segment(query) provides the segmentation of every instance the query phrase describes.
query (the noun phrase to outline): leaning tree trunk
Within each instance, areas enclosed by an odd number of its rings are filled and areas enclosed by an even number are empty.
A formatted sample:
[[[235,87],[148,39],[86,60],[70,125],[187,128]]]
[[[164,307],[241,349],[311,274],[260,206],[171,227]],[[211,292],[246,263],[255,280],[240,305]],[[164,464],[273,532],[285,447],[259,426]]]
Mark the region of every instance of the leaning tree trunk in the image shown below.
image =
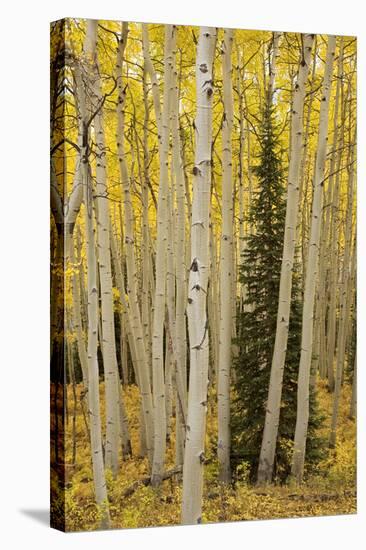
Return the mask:
[[[222,190],[222,225],[220,271],[220,315],[219,338],[218,389],[217,395],[218,403],[218,445],[217,450],[219,465],[219,480],[225,483],[231,482],[230,453],[230,369],[232,358],[232,297],[233,275],[233,192],[232,169],[232,138],[233,116],[232,77],[232,67],[231,60],[233,37],[233,30],[225,29],[222,47],[223,65],[223,103],[224,111],[222,133],[222,145],[223,149],[222,158],[223,169]]]
[[[191,230],[191,262],[189,274],[188,299],[187,309],[188,315],[190,354],[190,370],[187,427],[183,475],[182,524],[193,524],[201,522],[201,515],[203,484],[204,449],[206,425],[208,374],[208,326],[206,313],[209,259],[209,218],[211,183],[211,154],[213,86],[212,71],[216,30],[208,27],[200,27],[197,51],[196,72],[197,108],[195,125],[196,129],[196,149],[195,154]]]
[[[319,128],[317,152],[314,179],[314,188],[312,210],[311,229],[306,274],[302,322],[301,352],[298,381],[297,404],[297,413],[291,474],[298,482],[302,482],[304,467],[309,414],[309,385],[313,343],[313,323],[315,291],[318,273],[320,234],[322,214],[323,192],[328,135],[329,106],[336,42],[335,36],[329,36],[328,41],[321,102],[319,121]]]
[[[299,66],[297,81],[295,85],[292,110],[290,159],[288,179],[287,202],[283,253],[281,271],[275,343],[271,369],[267,407],[258,470],[258,483],[270,482],[272,477],[279,421],[283,376],[287,346],[291,301],[292,278],[296,243],[296,226],[298,211],[300,168],[302,146],[303,118],[304,100],[314,35],[307,34],[304,38],[304,49]]]

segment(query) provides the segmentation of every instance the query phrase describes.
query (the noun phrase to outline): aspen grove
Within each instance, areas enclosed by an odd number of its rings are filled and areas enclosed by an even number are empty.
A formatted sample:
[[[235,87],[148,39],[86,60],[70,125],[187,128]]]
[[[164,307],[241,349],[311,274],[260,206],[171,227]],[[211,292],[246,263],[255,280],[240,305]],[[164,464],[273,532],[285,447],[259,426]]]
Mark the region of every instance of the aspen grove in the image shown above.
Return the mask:
[[[51,487],[51,518],[53,526],[69,531],[349,513],[356,511],[356,408],[357,398],[356,317],[356,39],[351,37],[76,19],[65,19],[51,24]]]

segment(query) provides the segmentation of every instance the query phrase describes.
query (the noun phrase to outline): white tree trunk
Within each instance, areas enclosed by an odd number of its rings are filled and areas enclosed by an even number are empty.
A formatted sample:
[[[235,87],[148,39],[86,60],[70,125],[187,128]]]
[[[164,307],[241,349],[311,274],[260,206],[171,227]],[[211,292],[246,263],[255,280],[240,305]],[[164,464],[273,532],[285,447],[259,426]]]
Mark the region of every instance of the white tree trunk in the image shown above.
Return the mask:
[[[175,27],[171,25],[165,26],[164,79],[163,109],[161,121],[161,129],[159,153],[160,169],[160,177],[157,216],[156,272],[155,285],[152,355],[154,410],[154,451],[151,482],[154,487],[161,483],[164,470],[166,443],[166,421],[165,398],[164,369],[163,342],[166,299],[166,274],[167,266],[166,262],[167,246],[168,212],[169,205],[168,200],[168,181],[169,175],[168,170],[170,123],[170,114],[173,54],[175,41]]]
[[[88,403],[90,426],[91,452],[93,469],[93,477],[96,502],[102,511],[101,527],[109,527],[109,514],[107,492],[105,477],[102,444],[99,387],[99,372],[97,355],[98,313],[98,300],[96,248],[93,209],[93,193],[88,154],[88,146],[89,136],[87,123],[90,115],[90,106],[86,104],[84,85],[80,78],[79,82],[78,99],[80,112],[84,125],[83,146],[81,152],[85,222],[87,265],[88,321],[88,343],[87,347],[88,363]],[[94,32],[92,21],[88,21],[84,46],[85,62],[85,82],[89,77],[90,67],[94,61],[93,57],[94,53],[91,44],[91,38]]]
[[[232,169],[232,137],[233,115],[232,78],[232,65],[231,60],[233,37],[233,30],[225,29],[222,47],[223,69],[223,95],[224,117],[222,131],[222,145],[223,149],[222,158],[223,169],[222,190],[222,225],[220,269],[220,310],[218,382],[218,442],[219,480],[225,483],[231,482],[230,455],[230,369],[232,358],[232,321],[233,253],[233,192]]]
[[[272,102],[273,93],[276,91],[274,87],[276,74],[277,65],[277,61],[279,56],[279,50],[280,40],[283,33],[277,32],[273,32],[273,41],[271,51],[270,65],[269,70],[268,96],[269,101]]]
[[[213,84],[212,71],[216,30],[208,27],[201,27],[199,33],[196,64],[197,109],[196,114],[196,148],[195,155],[191,231],[191,262],[189,276],[187,312],[188,311],[190,356],[190,372],[188,406],[187,431],[183,475],[182,524],[201,523],[201,515],[203,484],[204,449],[206,425],[208,372],[208,327],[206,315],[208,275],[209,267],[209,217],[211,186],[211,153]]]
[[[76,336],[79,359],[82,371],[84,387],[87,389],[88,385],[88,361],[87,357],[85,336],[82,325],[81,312],[81,302],[79,280],[80,282],[80,277],[78,273],[81,269],[81,265],[76,265],[74,249],[74,239],[70,238],[70,259],[73,264],[72,289],[73,315],[73,327],[76,332]]]
[[[187,352],[186,319],[185,312],[186,308],[187,286],[186,242],[185,215],[185,185],[183,167],[181,155],[181,145],[179,129],[179,94],[176,64],[174,62],[173,83],[174,99],[171,111],[172,115],[172,166],[174,171],[177,207],[175,267],[176,289],[175,334],[176,348],[176,384],[177,388],[176,397],[176,466],[183,465],[185,433],[185,425],[187,410],[187,392],[186,381],[187,375],[186,366]]]
[[[137,380],[141,391],[142,407],[146,432],[146,439],[147,453],[151,464],[152,461],[154,443],[153,439],[154,429],[153,403],[152,398],[148,358],[146,351],[137,290],[137,273],[135,253],[134,230],[134,214],[132,205],[131,186],[124,145],[124,110],[126,91],[123,84],[122,71],[125,42],[123,38],[128,34],[124,23],[122,30],[122,39],[119,43],[117,55],[117,85],[118,91],[117,114],[117,152],[122,186],[125,229],[125,244],[126,254],[128,306],[130,325],[136,356],[135,368],[137,373]]]
[[[329,106],[336,42],[335,36],[329,36],[327,49],[319,121],[319,127],[317,153],[314,178],[314,189],[312,207],[311,229],[306,274],[302,322],[301,355],[299,369],[297,400],[297,413],[291,474],[300,483],[303,477],[309,414],[309,383],[313,344],[313,322],[315,289],[318,276],[320,233],[322,214],[324,176],[327,150]]]
[[[114,319],[110,246],[110,229],[109,202],[106,167],[106,150],[103,120],[103,111],[99,108],[102,102],[102,97],[96,50],[97,30],[97,21],[93,20],[90,24],[93,29],[93,37],[91,44],[95,57],[93,83],[91,90],[91,100],[93,113],[98,111],[94,119],[94,127],[96,146],[96,188],[97,240],[99,264],[99,270],[101,301],[101,340],[102,344],[105,386],[106,426],[105,461],[106,468],[110,468],[115,478],[118,472],[119,461],[120,412],[119,378],[116,353]]]
[[[338,237],[337,226],[338,220],[339,198],[341,183],[341,175],[342,157],[344,141],[344,131],[340,132],[339,139],[337,139],[338,135],[339,122],[338,117],[338,104],[340,101],[341,107],[341,117],[340,126],[344,127],[347,111],[346,107],[347,103],[344,100],[343,65],[343,36],[341,40],[338,64],[338,72],[337,89],[335,103],[334,125],[333,154],[330,169],[331,175],[335,170],[335,175],[330,177],[329,183],[332,193],[330,203],[328,207],[331,211],[330,214],[329,261],[330,265],[329,270],[329,290],[330,300],[328,312],[327,329],[327,364],[328,386],[332,392],[334,389],[334,361],[336,338],[337,310],[338,296]]]
[[[347,210],[345,232],[345,245],[343,263],[342,278],[340,288],[340,319],[337,342],[337,354],[336,373],[332,415],[331,424],[330,439],[329,443],[330,447],[335,447],[336,441],[336,433],[338,421],[339,404],[341,395],[341,390],[346,354],[346,346],[350,320],[350,311],[352,299],[352,289],[354,282],[354,277],[356,262],[356,240],[354,243],[354,248],[351,260],[352,238],[352,220],[354,212],[353,206],[354,200],[353,182],[354,176],[354,170],[352,166],[349,170]],[[354,160],[353,150],[349,157],[352,163]]]
[[[291,301],[292,278],[296,243],[296,226],[298,211],[299,188],[301,152],[302,148],[303,117],[304,101],[314,35],[304,35],[304,48],[302,57],[300,61],[297,79],[294,90],[291,125],[291,143],[287,195],[287,202],[283,253],[281,271],[276,332],[274,351],[272,361],[266,414],[258,470],[258,483],[270,482],[272,478],[274,460],[278,430],[284,366],[286,357]]]

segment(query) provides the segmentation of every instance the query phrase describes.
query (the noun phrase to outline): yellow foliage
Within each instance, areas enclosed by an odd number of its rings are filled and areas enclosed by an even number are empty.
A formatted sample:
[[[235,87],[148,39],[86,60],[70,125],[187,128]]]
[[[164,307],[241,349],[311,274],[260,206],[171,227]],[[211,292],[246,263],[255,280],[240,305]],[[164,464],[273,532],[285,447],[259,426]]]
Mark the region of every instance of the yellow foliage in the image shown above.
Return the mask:
[[[322,515],[349,514],[356,512],[355,485],[356,459],[355,452],[356,423],[348,418],[350,388],[345,384],[342,394],[337,445],[319,465],[315,474],[300,487],[290,484],[286,486],[271,485],[261,490],[249,484],[247,464],[242,463],[239,480],[234,487],[224,487],[217,481],[218,467],[216,458],[217,416],[212,391],[207,420],[206,454],[207,460],[205,467],[203,508],[202,519],[204,523],[277,518],[302,517]],[[139,395],[136,387],[130,386],[123,390],[129,421],[133,452],[133,457],[123,461],[118,477],[114,480],[110,471],[106,472],[112,528],[129,528],[180,524],[180,514],[182,493],[181,480],[176,477],[166,481],[157,489],[142,484],[127,498],[122,495],[135,482],[148,477],[148,463],[146,458],[139,457]],[[81,385],[77,388],[76,431],[76,464],[71,464],[73,443],[72,426],[73,404],[72,389],[68,388],[68,419],[66,433],[66,483],[65,510],[68,530],[92,530],[96,528],[100,519],[100,512],[94,500],[90,451],[86,429],[82,413],[80,398]],[[319,398],[321,407],[327,418],[323,429],[325,435],[329,432],[332,395],[328,393],[324,384],[319,381]],[[167,469],[173,468],[175,451],[174,420],[172,418],[172,432],[167,451]],[[104,383],[100,384],[102,417],[105,423],[104,397]]]

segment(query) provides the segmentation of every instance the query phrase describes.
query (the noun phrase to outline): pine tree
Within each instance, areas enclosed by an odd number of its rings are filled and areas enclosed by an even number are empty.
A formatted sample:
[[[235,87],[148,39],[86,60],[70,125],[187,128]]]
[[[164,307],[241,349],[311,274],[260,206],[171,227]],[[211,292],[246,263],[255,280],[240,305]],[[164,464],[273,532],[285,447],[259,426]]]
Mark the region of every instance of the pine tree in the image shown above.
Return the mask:
[[[242,461],[249,463],[250,477],[254,481],[257,470],[265,417],[265,411],[276,328],[276,323],[286,207],[284,195],[284,180],[280,153],[278,149],[278,134],[272,106],[267,105],[264,109],[259,137],[260,145],[258,164],[254,170],[257,180],[257,190],[254,195],[248,222],[255,230],[246,237],[239,274],[239,282],[246,287],[244,311],[238,312],[238,341],[239,353],[235,363],[236,379],[232,416],[233,449],[232,462],[233,469]],[[280,418],[275,461],[275,478],[283,482],[291,472],[291,452],[296,420],[297,372],[300,357],[301,325],[300,281],[295,269],[293,284],[293,293]],[[323,420],[316,407],[316,397],[313,391],[310,401],[311,413],[307,454],[308,463],[319,459],[320,440],[315,433]]]

